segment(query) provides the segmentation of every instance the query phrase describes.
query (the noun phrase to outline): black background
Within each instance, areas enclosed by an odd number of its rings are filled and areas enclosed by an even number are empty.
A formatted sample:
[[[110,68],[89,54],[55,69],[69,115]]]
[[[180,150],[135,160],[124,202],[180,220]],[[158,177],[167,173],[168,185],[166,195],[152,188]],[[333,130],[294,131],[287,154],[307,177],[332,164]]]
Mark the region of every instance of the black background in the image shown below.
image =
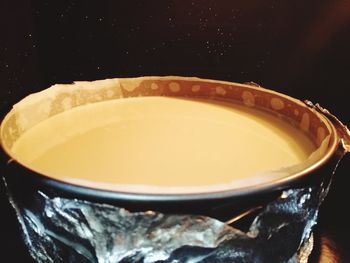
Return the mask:
[[[26,95],[57,83],[67,83],[77,80],[90,80],[117,77],[148,75],[171,75],[194,76],[241,82],[253,81],[263,86],[300,98],[318,102],[350,125],[349,98],[347,91],[350,87],[350,0],[310,0],[306,1],[272,0],[239,0],[165,1],[159,0],[129,1],[17,1],[1,0],[0,7],[0,114],[6,113],[14,103]],[[349,222],[343,212],[349,207],[347,177],[350,166],[347,156],[338,170],[331,193],[323,206],[318,230],[339,257],[339,262],[350,262],[349,256],[350,246],[346,241],[350,233]],[[11,262],[27,262],[18,237],[19,231],[13,212],[9,207],[3,188],[1,190],[0,200],[1,208],[1,240],[0,255],[13,255]]]

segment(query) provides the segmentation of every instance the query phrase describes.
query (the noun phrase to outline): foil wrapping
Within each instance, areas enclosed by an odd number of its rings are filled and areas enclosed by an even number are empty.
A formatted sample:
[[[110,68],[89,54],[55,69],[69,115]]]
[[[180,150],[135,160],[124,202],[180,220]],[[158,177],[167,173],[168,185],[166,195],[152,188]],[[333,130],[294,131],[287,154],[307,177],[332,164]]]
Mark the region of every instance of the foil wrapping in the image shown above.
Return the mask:
[[[126,263],[153,263],[238,262],[306,262],[312,250],[313,243],[312,228],[316,224],[319,207],[327,193],[330,183],[323,182],[321,185],[283,191],[278,198],[259,209],[245,232],[228,223],[204,216],[164,214],[153,211],[132,213],[124,209],[105,204],[94,203],[81,200],[56,197],[49,197],[42,192],[37,192],[36,205],[32,207],[24,207],[9,190],[10,201],[15,209],[23,231],[23,237],[32,257],[38,262],[88,262],[111,263],[119,262]]]

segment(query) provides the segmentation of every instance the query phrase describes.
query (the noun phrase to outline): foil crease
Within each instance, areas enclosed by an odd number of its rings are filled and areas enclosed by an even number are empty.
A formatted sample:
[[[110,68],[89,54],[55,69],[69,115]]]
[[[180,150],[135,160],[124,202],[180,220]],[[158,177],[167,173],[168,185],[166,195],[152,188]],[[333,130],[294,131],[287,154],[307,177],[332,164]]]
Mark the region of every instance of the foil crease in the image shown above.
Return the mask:
[[[153,211],[132,213],[124,209],[105,204],[94,203],[81,200],[56,197],[50,198],[42,192],[37,191],[36,204],[30,208],[22,206],[8,190],[11,203],[15,209],[23,231],[23,236],[32,257],[38,262],[66,262],[131,263],[179,263],[214,262],[218,263],[241,262],[271,262],[302,263],[307,262],[313,246],[312,227],[316,224],[319,207],[327,193],[330,182],[322,185],[283,191],[277,199],[263,207],[253,220],[248,230],[244,232],[227,223],[205,216],[164,214]]]

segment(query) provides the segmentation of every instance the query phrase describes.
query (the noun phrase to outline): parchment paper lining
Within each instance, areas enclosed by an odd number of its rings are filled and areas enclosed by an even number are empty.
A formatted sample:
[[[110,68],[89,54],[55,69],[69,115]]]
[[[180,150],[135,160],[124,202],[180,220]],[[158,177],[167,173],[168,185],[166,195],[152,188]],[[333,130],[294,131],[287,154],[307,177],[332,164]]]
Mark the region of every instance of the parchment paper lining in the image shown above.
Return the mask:
[[[321,118],[315,109],[308,107],[303,103],[297,100],[269,90],[259,87],[227,82],[184,77],[173,77],[148,77],[98,80],[90,82],[86,81],[79,81],[72,84],[58,84],[40,92],[31,94],[15,105],[10,113],[6,117],[1,126],[1,136],[3,147],[11,156],[11,148],[13,144],[24,132],[40,122],[52,116],[75,107],[101,101],[119,99],[138,96],[165,96],[188,97],[225,100],[239,102],[248,107],[255,107],[272,113],[304,131],[317,147],[317,148],[304,163],[274,171],[264,171],[248,179],[238,180],[227,184],[206,186],[206,191],[210,192],[222,190],[234,189],[267,183],[267,177],[269,181],[285,177],[291,174],[302,171],[322,158],[329,148],[331,141],[331,130],[327,122]],[[96,187],[108,190],[119,190],[132,192],[153,193],[194,193],[203,192],[203,187],[155,187],[148,185],[122,185],[97,183],[84,180],[75,180],[69,179],[69,182],[90,187]]]

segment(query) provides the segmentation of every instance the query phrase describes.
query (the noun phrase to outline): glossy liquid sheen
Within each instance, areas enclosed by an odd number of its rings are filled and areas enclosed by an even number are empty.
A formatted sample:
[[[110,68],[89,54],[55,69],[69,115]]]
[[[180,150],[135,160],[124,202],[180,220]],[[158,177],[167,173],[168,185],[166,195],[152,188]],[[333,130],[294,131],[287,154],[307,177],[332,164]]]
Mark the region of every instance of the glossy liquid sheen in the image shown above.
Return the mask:
[[[38,124],[24,133],[17,141],[12,148],[13,155],[22,163],[35,170],[55,178],[66,181],[82,181],[122,185],[187,186],[200,186],[226,183],[250,177],[265,171],[274,170],[297,164],[305,160],[315,148],[311,141],[299,130],[270,114],[239,105],[225,102],[162,97],[138,97],[101,102],[77,107],[54,116]]]

